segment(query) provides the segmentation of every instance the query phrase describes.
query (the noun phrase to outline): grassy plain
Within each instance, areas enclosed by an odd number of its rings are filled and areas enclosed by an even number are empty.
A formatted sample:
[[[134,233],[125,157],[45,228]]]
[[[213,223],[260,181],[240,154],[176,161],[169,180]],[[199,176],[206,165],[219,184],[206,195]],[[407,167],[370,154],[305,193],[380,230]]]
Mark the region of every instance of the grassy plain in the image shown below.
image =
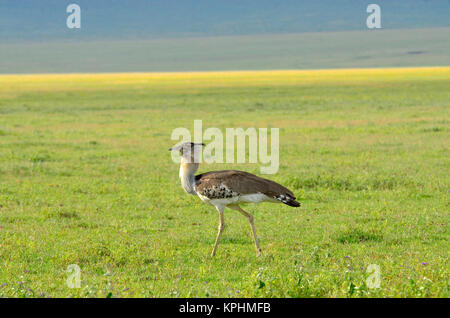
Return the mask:
[[[449,148],[450,68],[429,68],[190,73],[152,74],[0,75],[0,296],[16,297],[340,297],[449,297],[448,238],[450,171]],[[217,212],[195,197],[186,195],[179,185],[177,165],[173,163],[167,150],[174,142],[169,139],[175,127],[193,128],[193,119],[203,119],[203,127],[280,127],[280,168],[278,173],[268,177],[291,188],[302,203],[301,208],[270,204],[247,207],[254,214],[263,252],[263,257],[256,258],[247,220],[234,211],[225,212],[227,224],[216,258],[209,257],[218,225]],[[258,164],[213,164],[201,166],[200,172],[216,169],[240,169],[259,174]],[[81,267],[81,289],[68,289],[66,269],[72,263]],[[369,289],[367,268],[371,263],[380,266],[381,288]]]

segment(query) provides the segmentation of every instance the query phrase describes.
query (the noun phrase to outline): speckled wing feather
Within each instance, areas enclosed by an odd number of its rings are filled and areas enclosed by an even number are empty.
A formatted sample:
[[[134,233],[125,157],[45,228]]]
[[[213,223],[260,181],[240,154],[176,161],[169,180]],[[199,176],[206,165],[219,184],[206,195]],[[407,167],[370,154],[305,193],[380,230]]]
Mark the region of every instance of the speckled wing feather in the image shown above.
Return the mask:
[[[225,198],[237,195],[242,195],[258,193],[264,194],[270,198],[273,198],[281,202],[290,206],[297,207],[301,205],[296,200],[294,195],[290,190],[279,184],[273,181],[259,177],[247,172],[235,170],[225,170],[223,171],[217,171],[209,172],[198,175],[195,177],[197,192],[211,198]]]

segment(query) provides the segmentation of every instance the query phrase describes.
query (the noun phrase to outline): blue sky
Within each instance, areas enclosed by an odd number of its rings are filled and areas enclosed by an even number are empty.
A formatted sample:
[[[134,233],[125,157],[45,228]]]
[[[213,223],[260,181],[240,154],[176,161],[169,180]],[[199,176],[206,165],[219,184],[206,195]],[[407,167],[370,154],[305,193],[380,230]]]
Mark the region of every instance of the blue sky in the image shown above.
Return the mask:
[[[0,0],[0,40],[42,40],[67,39],[68,35],[73,39],[118,38],[151,38],[256,34],[290,33],[332,31],[360,30],[365,28],[365,20],[368,15],[365,10],[369,3],[378,3],[382,10],[382,25],[384,29],[438,27],[449,26],[450,6],[448,0],[376,0],[372,1],[350,0],[331,0],[311,1],[289,0],[137,0],[130,1],[118,0],[38,0]],[[69,3],[78,3],[82,11],[82,28],[76,32],[67,29],[65,22],[67,17],[66,8]]]

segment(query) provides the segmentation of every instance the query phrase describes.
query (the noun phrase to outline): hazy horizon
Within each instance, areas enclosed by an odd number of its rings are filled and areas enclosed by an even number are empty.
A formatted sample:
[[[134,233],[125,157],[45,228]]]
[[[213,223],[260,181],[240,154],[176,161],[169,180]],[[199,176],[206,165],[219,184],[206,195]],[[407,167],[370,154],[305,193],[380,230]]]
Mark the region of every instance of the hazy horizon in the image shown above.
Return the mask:
[[[434,66],[449,65],[450,37],[449,2],[441,0],[381,1],[330,0],[301,2],[292,0],[273,1],[269,0],[173,0],[157,1],[81,0],[77,1],[43,0],[38,2],[29,0],[0,0],[0,73],[129,72],[290,69],[423,66]],[[367,14],[366,9],[369,3],[377,3],[381,8],[381,29],[368,29],[366,25]],[[65,23],[69,14],[65,10],[70,3],[77,3],[81,8],[81,29],[69,29]]]

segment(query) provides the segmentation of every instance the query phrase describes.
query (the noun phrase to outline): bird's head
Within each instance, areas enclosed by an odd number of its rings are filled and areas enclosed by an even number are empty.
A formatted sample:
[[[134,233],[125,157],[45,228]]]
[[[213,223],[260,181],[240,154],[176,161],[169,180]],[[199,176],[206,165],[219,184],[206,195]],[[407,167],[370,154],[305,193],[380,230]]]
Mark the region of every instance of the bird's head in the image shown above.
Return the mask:
[[[185,143],[178,144],[171,148],[169,148],[169,151],[179,151],[180,154],[182,158],[182,161],[189,163],[198,163],[198,158],[200,158],[199,154],[202,146],[206,145],[202,143],[184,142]]]

